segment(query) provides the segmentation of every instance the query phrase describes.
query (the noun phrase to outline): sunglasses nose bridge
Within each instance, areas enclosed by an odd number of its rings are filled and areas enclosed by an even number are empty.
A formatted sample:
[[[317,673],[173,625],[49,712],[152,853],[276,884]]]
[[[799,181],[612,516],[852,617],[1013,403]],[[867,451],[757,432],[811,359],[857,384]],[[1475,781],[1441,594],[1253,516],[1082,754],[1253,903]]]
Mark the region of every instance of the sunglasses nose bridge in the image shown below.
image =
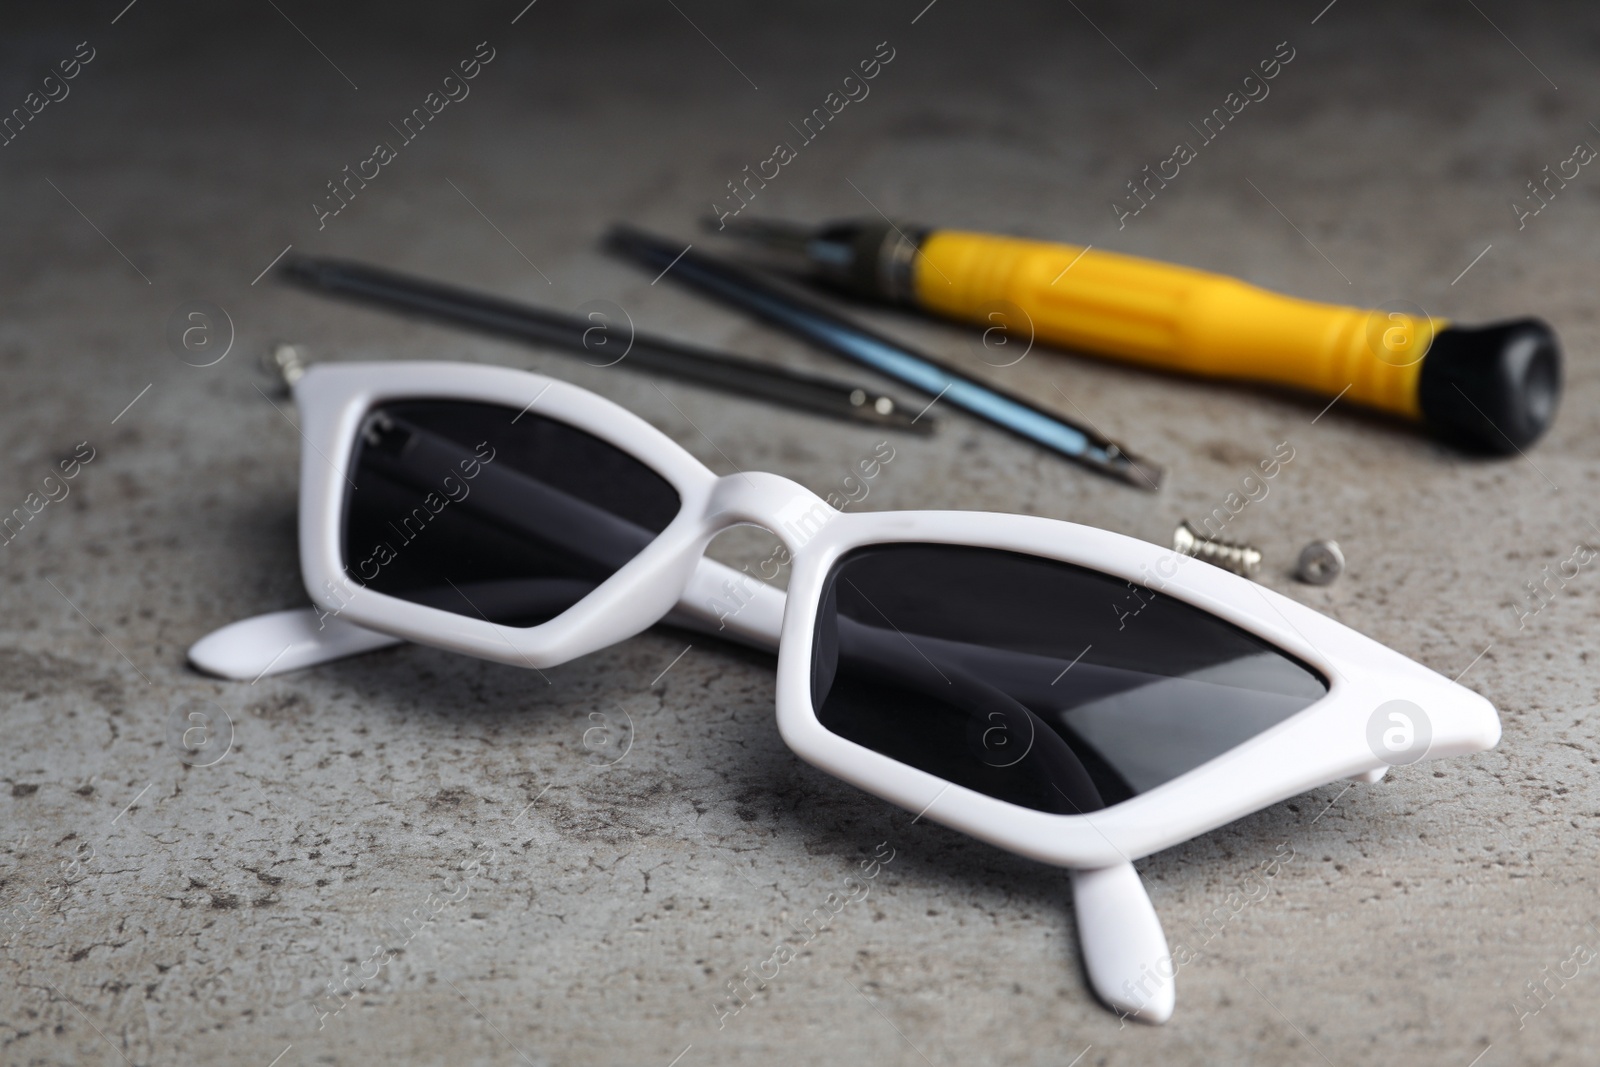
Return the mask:
[[[792,550],[798,549],[839,513],[801,484],[782,476],[764,472],[747,472],[720,477],[709,496],[703,520],[707,532],[711,534],[736,525],[756,525],[776,535]]]

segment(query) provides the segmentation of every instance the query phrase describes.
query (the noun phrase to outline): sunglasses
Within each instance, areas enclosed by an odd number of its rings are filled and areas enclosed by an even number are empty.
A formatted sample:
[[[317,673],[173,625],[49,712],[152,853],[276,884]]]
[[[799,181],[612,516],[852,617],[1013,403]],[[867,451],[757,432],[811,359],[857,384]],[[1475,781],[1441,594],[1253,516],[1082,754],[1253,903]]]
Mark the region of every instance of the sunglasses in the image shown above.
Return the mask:
[[[1017,854],[1070,870],[1083,959],[1093,989],[1113,1010],[1157,1023],[1172,1015],[1177,966],[1133,862],[1299,793],[1345,778],[1374,783],[1391,766],[1491,749],[1501,735],[1496,709],[1482,697],[1312,609],[1205,562],[1115,533],[1048,518],[969,512],[842,513],[793,480],[759,471],[719,477],[659,430],[614,403],[573,385],[517,370],[449,362],[314,365],[294,385],[303,438],[299,534],[303,582],[316,606],[236,622],[200,640],[188,653],[195,667],[226,678],[255,679],[409,641],[537,670],[614,645],[664,620],[777,652],[776,722],[786,744],[806,762],[907,810]],[[703,555],[711,539],[734,525],[756,525],[777,536],[792,567],[787,594]]]

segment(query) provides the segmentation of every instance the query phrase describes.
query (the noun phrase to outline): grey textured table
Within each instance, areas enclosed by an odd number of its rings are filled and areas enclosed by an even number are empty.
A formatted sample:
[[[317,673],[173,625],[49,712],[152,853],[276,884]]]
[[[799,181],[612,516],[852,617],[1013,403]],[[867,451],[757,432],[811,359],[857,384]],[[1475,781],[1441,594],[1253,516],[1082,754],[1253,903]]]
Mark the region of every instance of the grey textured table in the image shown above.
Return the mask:
[[[112,2],[7,13],[0,54],[0,110],[56,93],[0,150],[3,285],[0,513],[22,504],[54,463],[88,441],[95,457],[3,550],[0,1059],[7,1063],[628,1063],[1430,1064],[1593,1063],[1600,1032],[1596,880],[1595,573],[1586,566],[1533,614],[1526,587],[1595,539],[1596,321],[1591,297],[1600,178],[1587,166],[1521,224],[1510,202],[1599,133],[1592,6],[1449,2],[1392,11],[1362,0],[1277,6],[976,5],[966,0],[754,9],[684,0],[607,11],[558,1],[326,11],[296,0],[231,8]],[[1495,752],[1398,770],[1380,785],[1321,788],[1139,863],[1170,937],[1198,951],[1167,1027],[1123,1026],[1087,992],[1064,876],[919,821],[797,762],[776,735],[770,660],[705,638],[657,629],[547,676],[412,646],[253,684],[215,682],[185,667],[184,648],[226,621],[301,603],[294,537],[298,432],[260,393],[254,358],[274,338],[300,341],[319,360],[461,358],[550,371],[637,409],[717,470],[771,469],[828,492],[883,435],[320,300],[258,277],[283,249],[358,257],[566,308],[610,298],[647,328],[789,365],[839,372],[824,358],[600,254],[596,235],[620,217],[682,235],[885,40],[894,58],[747,209],[805,219],[873,214],[1052,237],[1224,271],[1304,297],[1369,305],[1400,299],[1466,322],[1534,312],[1557,326],[1570,360],[1558,427],[1527,459],[1476,461],[1344,405],[1175,379],[1040,350],[1007,370],[983,369],[962,329],[876,312],[875,322],[1095,424],[1171,470],[1158,496],[1097,479],[952,411],[935,439],[904,438],[862,507],[987,509],[1064,517],[1163,542],[1179,518],[1206,514],[1280,441],[1295,459],[1228,528],[1266,552],[1262,581],[1485,693],[1506,725]],[[1111,204],[1285,40],[1293,60],[1156,199],[1120,229]],[[765,961],[885,841],[895,858],[737,1014],[727,1013],[726,984]],[[165,338],[173,309],[201,299],[226,309],[234,344],[215,366],[185,366]],[[483,40],[491,60],[407,143],[393,130]],[[1348,574],[1324,590],[1287,575],[1300,544],[1324,536],[1345,546]],[[195,700],[215,703],[219,762],[189,766],[172,730]],[[336,215],[326,187],[381,140],[401,147]],[[631,750],[613,766],[593,715],[634,723]],[[768,542],[742,533],[714,546],[725,560],[760,559]],[[92,52],[70,82],[43,83],[56,62]]]

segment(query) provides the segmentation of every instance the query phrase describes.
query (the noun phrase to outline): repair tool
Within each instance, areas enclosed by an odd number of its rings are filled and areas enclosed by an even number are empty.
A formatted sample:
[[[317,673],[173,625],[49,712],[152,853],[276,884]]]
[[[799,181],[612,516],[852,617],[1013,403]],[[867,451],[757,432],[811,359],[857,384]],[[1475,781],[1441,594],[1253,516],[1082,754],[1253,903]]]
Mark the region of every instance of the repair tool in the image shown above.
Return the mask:
[[[287,342],[274,342],[260,356],[260,366],[269,378],[275,391],[282,396],[291,396],[294,383],[304,374],[309,362],[301,346]]]
[[[639,368],[783,406],[899,430],[928,434],[934,430],[933,420],[916,418],[893,398],[858,385],[768,365],[643,334],[631,334],[631,339],[606,337],[616,325],[526,305],[353,262],[301,256],[288,261],[279,269],[285,278],[317,291],[344,295],[521,340],[611,358],[611,347],[621,342],[627,362]]]
[[[1162,468],[1133,456],[1090,426],[1081,426],[1031,402],[977,380],[903,344],[854,323],[768,275],[688,249],[627,226],[614,226],[607,238],[608,246],[653,269],[776,325],[819,346],[928,393],[1106,475],[1150,491],[1159,487]]]
[[[1253,578],[1259,569],[1263,555],[1257,547],[1248,544],[1233,542],[1209,536],[1196,528],[1185,518],[1176,528],[1173,535],[1173,549],[1185,555],[1198,558],[1246,578]]]
[[[873,221],[836,223],[816,228],[774,221],[738,220],[726,232],[788,254],[814,276],[858,296],[903,304],[992,327],[1011,308],[1027,316],[1038,339],[1087,352],[1200,376],[1255,380],[1349,400],[1424,424],[1450,442],[1471,450],[1510,455],[1537,440],[1552,422],[1562,388],[1561,357],[1555,333],[1539,319],[1521,318],[1470,329],[1420,313],[1336,306],[1281,296],[1230,277],[1085,247]]]
[[[1345,557],[1337,542],[1330,540],[1317,540],[1307,544],[1299,555],[1294,576],[1300,581],[1312,585],[1323,586],[1331,584],[1342,574],[1345,566]]]

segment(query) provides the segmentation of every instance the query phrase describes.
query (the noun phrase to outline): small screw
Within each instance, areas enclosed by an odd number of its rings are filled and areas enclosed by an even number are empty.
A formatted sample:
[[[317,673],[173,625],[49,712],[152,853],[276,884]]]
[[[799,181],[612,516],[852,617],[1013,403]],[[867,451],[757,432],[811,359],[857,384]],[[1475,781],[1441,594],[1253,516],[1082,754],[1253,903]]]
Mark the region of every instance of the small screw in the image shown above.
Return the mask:
[[[1300,553],[1294,577],[1305,583],[1320,586],[1329,585],[1342,574],[1345,563],[1344,555],[1337,543],[1331,540],[1318,540],[1307,544]]]
[[[284,393],[288,393],[308,367],[303,349],[293,344],[278,342],[261,355],[261,365],[272,377]]]
[[[1206,561],[1239,575],[1249,578],[1258,570],[1261,562],[1261,552],[1253,546],[1225,541],[1209,537],[1197,530],[1185,519],[1176,529],[1173,536],[1173,547],[1175,551]]]

